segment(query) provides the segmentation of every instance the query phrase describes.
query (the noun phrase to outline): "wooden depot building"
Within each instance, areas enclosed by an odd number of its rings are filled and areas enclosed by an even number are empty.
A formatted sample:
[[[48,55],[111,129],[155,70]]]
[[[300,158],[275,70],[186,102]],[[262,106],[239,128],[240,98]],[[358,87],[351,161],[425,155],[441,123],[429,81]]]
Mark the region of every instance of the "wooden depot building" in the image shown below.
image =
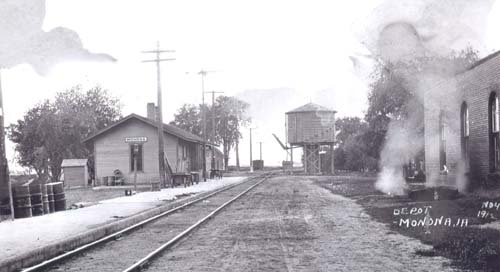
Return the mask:
[[[101,130],[83,141],[93,150],[94,161],[95,181],[100,181],[109,176],[113,176],[116,170],[120,170],[123,175],[125,184],[133,183],[135,164],[137,168],[137,183],[144,183],[159,182],[158,133],[155,107],[153,103],[148,103],[148,118],[143,117],[136,114],[131,114]],[[167,163],[173,173],[181,173],[198,172],[201,177],[203,166],[203,138],[172,125],[163,124],[164,151]],[[208,145],[206,156],[208,157],[212,149],[217,150],[214,146]],[[222,165],[222,156],[216,156],[216,165]],[[210,160],[206,161],[206,171],[210,170]],[[134,152],[137,152],[136,165],[133,158]],[[138,144],[138,150],[133,151],[135,144]]]

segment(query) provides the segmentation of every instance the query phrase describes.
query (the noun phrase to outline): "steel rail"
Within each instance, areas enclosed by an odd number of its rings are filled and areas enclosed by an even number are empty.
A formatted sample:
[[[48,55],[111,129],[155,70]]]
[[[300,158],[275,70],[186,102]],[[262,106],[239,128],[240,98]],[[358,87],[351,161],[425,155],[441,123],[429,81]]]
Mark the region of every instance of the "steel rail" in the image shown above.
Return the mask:
[[[215,215],[222,209],[236,200],[247,193],[254,188],[259,185],[263,182],[271,177],[274,173],[267,173],[260,181],[246,189],[246,190],[239,194],[223,204],[206,216],[195,223],[179,234],[156,249],[140,260],[135,263],[131,266],[121,272],[126,272],[139,271],[154,258],[159,254],[165,250],[172,246],[181,239],[191,232],[196,228]]]
[[[130,232],[156,220],[163,217],[190,206],[198,202],[202,201],[222,192],[228,190],[245,183],[249,182],[262,176],[266,176],[267,173],[260,176],[254,177],[250,177],[240,182],[230,185],[226,186],[211,193],[203,197],[190,201],[179,206],[166,211],[152,217],[146,219],[126,228],[108,235],[104,237],[71,250],[59,255],[44,261],[38,264],[25,268],[21,269],[21,272],[31,272],[38,271],[45,269],[58,263],[68,258],[81,253],[92,248],[96,246],[120,237],[124,234]]]

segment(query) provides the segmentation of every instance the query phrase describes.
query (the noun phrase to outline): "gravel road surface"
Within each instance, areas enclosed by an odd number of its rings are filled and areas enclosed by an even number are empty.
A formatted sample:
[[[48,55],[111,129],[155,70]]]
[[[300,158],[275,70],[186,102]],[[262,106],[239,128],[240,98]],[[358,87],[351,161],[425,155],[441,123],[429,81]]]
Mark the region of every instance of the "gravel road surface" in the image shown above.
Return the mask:
[[[336,195],[316,185],[306,177],[275,177],[256,188],[246,196],[232,204],[208,223],[175,246],[150,264],[148,271],[381,271],[458,271],[448,266],[449,261],[441,257],[424,257],[415,254],[415,250],[429,248],[418,241],[390,231],[387,226],[373,220],[363,211],[362,207],[350,199]]]

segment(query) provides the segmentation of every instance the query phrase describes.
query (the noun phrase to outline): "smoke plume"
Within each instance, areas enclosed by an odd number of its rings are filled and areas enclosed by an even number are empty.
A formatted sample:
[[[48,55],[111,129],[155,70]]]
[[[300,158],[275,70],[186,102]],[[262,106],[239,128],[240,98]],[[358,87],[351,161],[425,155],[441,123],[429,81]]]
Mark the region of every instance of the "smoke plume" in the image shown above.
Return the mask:
[[[63,61],[73,60],[104,61],[115,61],[114,57],[104,54],[94,54],[83,48],[82,43],[77,33],[67,28],[59,27],[53,29],[47,32],[42,29],[42,26],[45,15],[45,0],[0,0],[0,43],[0,68],[8,68],[25,63],[31,65],[39,75],[45,75],[53,65]]]
[[[405,65],[396,66],[392,73],[397,76],[403,78],[406,86],[415,95],[407,104],[409,116],[404,122],[396,119],[391,121],[381,155],[381,165],[382,171],[375,186],[383,192],[395,194],[404,194],[406,186],[402,173],[402,165],[423,150],[423,141],[415,129],[422,125],[422,113],[419,109],[423,104],[426,96],[425,111],[444,111],[444,121],[447,125],[447,134],[460,135],[460,129],[455,108],[459,101],[453,101],[456,95],[452,95],[456,89],[453,78],[457,71],[452,62],[442,61],[442,57],[448,56],[452,53],[470,47],[480,51],[484,49],[482,39],[487,16],[495,0],[480,0],[476,1],[460,0],[388,0],[374,10],[371,16],[364,25],[367,26],[360,39],[375,58],[386,64],[410,63],[420,59],[430,60],[419,66],[408,69]],[[424,145],[438,145],[439,137],[437,132],[426,137],[432,141]],[[428,183],[436,185],[438,177],[428,175]],[[464,187],[464,179],[460,177],[456,180]],[[459,163],[456,170],[462,170]]]

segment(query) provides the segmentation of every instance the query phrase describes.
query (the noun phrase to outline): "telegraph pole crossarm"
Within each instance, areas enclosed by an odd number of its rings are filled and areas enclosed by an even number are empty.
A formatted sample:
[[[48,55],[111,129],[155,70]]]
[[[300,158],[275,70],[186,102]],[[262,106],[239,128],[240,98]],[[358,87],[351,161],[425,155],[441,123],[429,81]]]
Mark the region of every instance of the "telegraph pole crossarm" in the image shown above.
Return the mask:
[[[176,51],[174,50],[160,50],[159,42],[157,42],[157,46],[156,50],[152,50],[142,51],[142,53],[152,53],[156,54],[156,58],[151,60],[144,60],[141,62],[155,62],[157,70],[157,103],[158,107],[157,114],[158,138],[159,170],[160,184],[164,189],[166,186],[166,180],[165,155],[164,148],[163,127],[162,104],[161,74],[160,71],[160,62],[167,61],[172,61],[176,58],[160,58],[160,53],[171,53]]]
[[[157,61],[161,62],[164,61],[168,61],[177,60],[174,58],[169,58],[167,59],[150,60],[146,60],[140,61],[145,63],[148,62],[159,62]]]
[[[143,53],[174,53],[177,51],[173,50],[148,50],[144,51],[140,51]]]

